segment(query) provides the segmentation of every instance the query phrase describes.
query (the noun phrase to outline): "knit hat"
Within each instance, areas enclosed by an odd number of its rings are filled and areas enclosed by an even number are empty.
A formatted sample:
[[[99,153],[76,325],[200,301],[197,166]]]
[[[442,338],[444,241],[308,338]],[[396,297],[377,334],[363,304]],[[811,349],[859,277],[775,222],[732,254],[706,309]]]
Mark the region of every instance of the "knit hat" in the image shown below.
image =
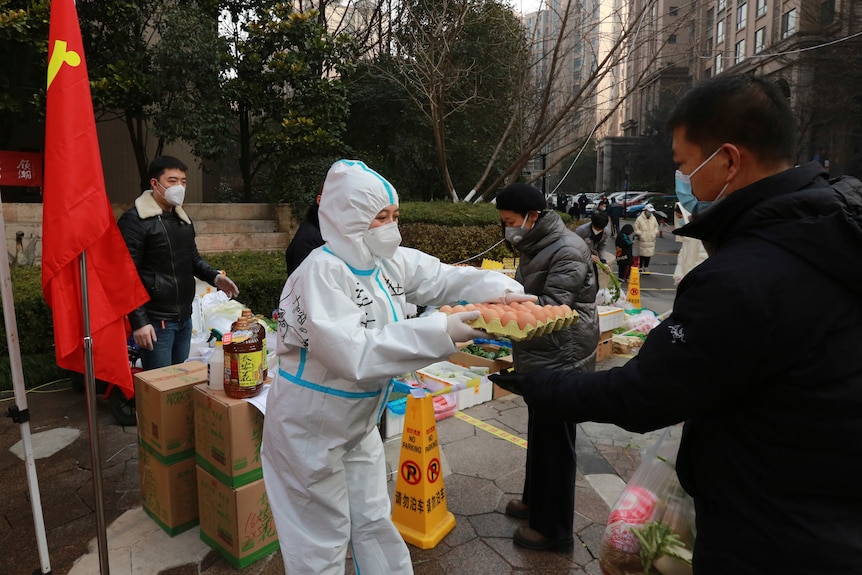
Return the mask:
[[[507,210],[522,214],[532,211],[538,211],[540,212],[546,208],[546,201],[541,191],[525,183],[514,183],[507,186],[498,192],[496,196],[496,206],[498,210]]]

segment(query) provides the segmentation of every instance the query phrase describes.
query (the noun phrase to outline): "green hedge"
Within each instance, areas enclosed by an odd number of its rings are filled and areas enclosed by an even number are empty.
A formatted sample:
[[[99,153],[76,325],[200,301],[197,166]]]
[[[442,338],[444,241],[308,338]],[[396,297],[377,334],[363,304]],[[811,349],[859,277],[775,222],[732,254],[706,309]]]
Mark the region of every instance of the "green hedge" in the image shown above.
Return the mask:
[[[456,263],[466,260],[469,265],[480,265],[483,258],[499,260],[513,255],[503,242],[483,255],[475,257],[498,243],[502,237],[497,210],[490,204],[454,204],[447,202],[406,202],[401,205],[401,230],[403,245],[416,248],[436,256],[446,263]],[[43,297],[41,286],[41,267],[15,268],[10,269],[25,381],[30,388],[63,376],[54,363],[53,326],[51,313]],[[286,278],[286,267],[283,251],[209,254],[204,256],[210,264],[219,269],[224,269],[240,288],[238,300],[249,306],[255,313],[267,316],[275,309]],[[3,345],[0,351],[0,390],[12,389],[7,346]],[[5,343],[6,338],[4,326],[0,325],[0,335]],[[568,224],[572,219],[567,215],[562,215]]]

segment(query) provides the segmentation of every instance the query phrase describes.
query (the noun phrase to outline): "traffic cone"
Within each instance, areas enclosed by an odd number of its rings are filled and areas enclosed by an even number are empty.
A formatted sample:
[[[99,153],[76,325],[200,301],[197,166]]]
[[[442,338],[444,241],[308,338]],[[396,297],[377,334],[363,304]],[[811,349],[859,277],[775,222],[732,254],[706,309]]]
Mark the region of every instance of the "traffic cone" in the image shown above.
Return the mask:
[[[632,304],[636,308],[640,309],[641,307],[640,284],[639,271],[638,267],[633,265],[630,270],[630,273],[626,298],[628,302]]]
[[[446,499],[432,396],[421,390],[413,390],[407,398],[401,448],[392,515],[392,520],[406,542],[422,549],[432,549],[455,527],[455,517],[447,508]]]

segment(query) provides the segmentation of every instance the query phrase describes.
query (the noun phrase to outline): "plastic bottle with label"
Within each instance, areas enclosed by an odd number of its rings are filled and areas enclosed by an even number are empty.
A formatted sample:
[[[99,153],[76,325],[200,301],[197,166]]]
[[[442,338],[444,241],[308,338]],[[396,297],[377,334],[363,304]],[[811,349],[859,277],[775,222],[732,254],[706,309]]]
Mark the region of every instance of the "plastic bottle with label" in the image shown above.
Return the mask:
[[[227,396],[240,399],[257,396],[262,389],[266,371],[265,350],[265,331],[251,314],[251,310],[244,308],[243,313],[232,325],[230,332],[223,336],[225,370],[224,391]]]
[[[252,330],[256,333],[256,337],[262,342],[262,348],[261,352],[262,358],[262,378],[265,382],[268,376],[267,355],[266,327],[254,316],[249,308],[244,308],[241,317],[245,318]]]
[[[217,340],[213,351],[208,360],[208,389],[213,390],[224,390],[224,385],[225,364],[224,357],[224,350],[222,340]]]

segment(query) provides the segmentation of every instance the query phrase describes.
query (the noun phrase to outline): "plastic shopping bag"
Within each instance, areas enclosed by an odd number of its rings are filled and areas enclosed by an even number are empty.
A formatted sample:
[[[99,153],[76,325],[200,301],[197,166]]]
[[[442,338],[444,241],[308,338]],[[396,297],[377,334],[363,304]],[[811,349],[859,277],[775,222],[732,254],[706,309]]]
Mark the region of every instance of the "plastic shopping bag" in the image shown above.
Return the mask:
[[[600,546],[599,564],[604,575],[692,575],[691,555],[695,538],[695,516],[693,500],[681,488],[676,473],[675,466],[678,444],[666,442],[669,427],[653,447],[643,456],[642,461],[611,510]]]

